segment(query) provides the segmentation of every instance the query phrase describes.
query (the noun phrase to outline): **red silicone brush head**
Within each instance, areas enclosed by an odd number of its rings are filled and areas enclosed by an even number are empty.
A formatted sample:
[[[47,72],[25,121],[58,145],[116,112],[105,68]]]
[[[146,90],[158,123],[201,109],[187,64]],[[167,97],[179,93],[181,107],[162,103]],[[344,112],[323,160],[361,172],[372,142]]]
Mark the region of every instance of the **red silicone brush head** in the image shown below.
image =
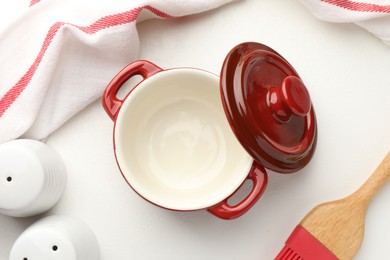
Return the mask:
[[[313,236],[300,225],[298,225],[287,240],[285,246],[275,259],[276,260],[338,260],[338,258],[324,246]]]

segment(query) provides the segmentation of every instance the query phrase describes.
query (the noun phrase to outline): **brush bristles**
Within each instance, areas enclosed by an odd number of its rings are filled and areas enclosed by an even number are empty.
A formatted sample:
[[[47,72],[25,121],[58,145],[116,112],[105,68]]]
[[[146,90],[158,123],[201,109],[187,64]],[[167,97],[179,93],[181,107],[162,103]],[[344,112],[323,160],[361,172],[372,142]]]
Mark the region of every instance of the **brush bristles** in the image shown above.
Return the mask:
[[[294,250],[287,246],[286,245],[278,255],[276,258],[276,259],[281,260],[302,260],[304,259],[297,254],[299,253],[294,252]]]
[[[281,251],[275,259],[276,260],[304,260],[338,260],[338,258],[330,251],[318,240],[306,230],[302,226],[298,225],[291,234],[289,238],[287,239],[285,247]]]

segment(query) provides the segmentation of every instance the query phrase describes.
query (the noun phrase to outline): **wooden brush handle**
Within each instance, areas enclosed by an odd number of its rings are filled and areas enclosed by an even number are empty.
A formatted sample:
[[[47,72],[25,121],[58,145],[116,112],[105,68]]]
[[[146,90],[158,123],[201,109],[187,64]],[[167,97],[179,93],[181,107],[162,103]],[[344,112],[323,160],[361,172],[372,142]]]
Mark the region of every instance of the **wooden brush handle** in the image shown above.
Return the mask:
[[[300,225],[314,237],[340,260],[351,260],[358,251],[362,243],[364,236],[364,226],[366,210],[370,202],[383,185],[390,179],[390,154],[389,152],[374,172],[362,186],[355,192],[346,198],[321,204],[316,207],[301,221]]]
[[[376,194],[382,187],[386,182],[390,180],[390,151],[388,153],[374,172],[360,188],[350,196],[355,198],[354,199],[363,203],[367,207]]]

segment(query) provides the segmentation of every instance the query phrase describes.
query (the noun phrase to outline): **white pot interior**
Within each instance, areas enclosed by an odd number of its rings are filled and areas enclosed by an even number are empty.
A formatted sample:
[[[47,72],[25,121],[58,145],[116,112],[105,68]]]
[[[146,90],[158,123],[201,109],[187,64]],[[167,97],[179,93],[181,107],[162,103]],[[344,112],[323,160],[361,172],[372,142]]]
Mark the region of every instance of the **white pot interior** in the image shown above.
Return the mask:
[[[151,202],[163,207],[176,210],[192,210],[206,208],[219,203],[233,193],[246,178],[253,160],[242,147],[232,132],[225,116],[220,98],[219,87],[219,78],[215,75],[204,71],[193,69],[173,69],[158,73],[140,83],[126,99],[119,113],[116,123],[114,136],[117,160],[123,175],[129,184],[143,197]]]

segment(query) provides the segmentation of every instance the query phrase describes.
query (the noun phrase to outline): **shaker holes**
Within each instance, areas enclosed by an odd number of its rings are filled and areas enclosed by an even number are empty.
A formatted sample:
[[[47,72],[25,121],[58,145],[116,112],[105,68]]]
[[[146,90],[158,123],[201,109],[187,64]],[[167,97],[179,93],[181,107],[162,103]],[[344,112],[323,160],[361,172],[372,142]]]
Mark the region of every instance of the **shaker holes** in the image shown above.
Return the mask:
[[[7,182],[11,182],[12,181],[12,177],[9,176],[6,178]],[[23,259],[26,260],[28,259]]]
[[[23,260],[27,260],[29,259],[25,257],[24,259],[23,257]]]
[[[52,248],[53,251],[57,251],[58,250],[58,246],[56,245],[55,244]]]

